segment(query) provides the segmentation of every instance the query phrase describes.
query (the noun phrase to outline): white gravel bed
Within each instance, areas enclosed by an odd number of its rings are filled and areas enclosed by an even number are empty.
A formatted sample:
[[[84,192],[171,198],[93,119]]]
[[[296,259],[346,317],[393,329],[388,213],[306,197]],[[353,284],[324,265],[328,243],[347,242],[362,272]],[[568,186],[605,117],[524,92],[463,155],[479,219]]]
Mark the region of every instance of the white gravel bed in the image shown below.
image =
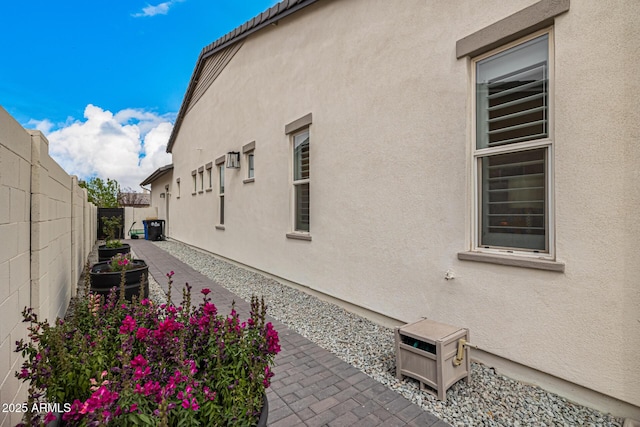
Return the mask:
[[[455,426],[622,426],[624,420],[570,402],[559,396],[545,391],[538,387],[522,383],[496,373],[491,367],[472,362],[471,382],[460,381],[448,390],[446,402],[440,402],[431,394],[421,391],[417,382],[406,378],[402,381],[395,378],[395,355],[393,330],[379,325],[301,291],[291,288],[263,275],[244,269],[175,241],[164,241],[153,243],[244,299],[250,300],[251,295],[264,296],[270,315],[286,324],[292,329],[361,370],[371,377]],[[177,281],[173,284],[179,288],[183,285]]]

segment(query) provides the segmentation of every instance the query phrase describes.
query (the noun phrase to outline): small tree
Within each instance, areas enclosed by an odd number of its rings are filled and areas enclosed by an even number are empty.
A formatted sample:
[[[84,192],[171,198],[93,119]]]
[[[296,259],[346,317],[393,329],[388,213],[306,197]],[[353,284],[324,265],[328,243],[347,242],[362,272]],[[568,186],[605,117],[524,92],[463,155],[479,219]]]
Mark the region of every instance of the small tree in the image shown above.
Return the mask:
[[[106,242],[106,248],[118,248],[122,246],[121,241],[115,236],[119,236],[122,225],[121,217],[115,216],[110,217],[102,217],[102,221],[104,225],[104,229],[107,235]]]
[[[111,208],[118,207],[118,195],[120,192],[120,187],[116,180],[108,179],[105,181],[98,177],[94,177],[87,181],[80,181],[79,185],[83,188],[87,189],[89,202],[93,203],[98,207],[102,207]]]

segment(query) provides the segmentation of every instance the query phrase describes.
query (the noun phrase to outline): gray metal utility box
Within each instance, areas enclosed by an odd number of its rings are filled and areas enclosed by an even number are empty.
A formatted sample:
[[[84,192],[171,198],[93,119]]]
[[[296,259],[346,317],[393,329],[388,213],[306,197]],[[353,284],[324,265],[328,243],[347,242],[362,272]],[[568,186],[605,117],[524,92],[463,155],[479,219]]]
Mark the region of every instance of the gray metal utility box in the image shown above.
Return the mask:
[[[454,383],[463,378],[470,381],[470,367],[469,348],[464,344],[469,341],[469,333],[468,329],[451,326],[426,319],[423,319],[395,329],[396,359],[396,377],[402,380],[403,375],[419,380],[421,390],[427,391],[437,396],[438,400],[446,401],[446,392]],[[461,349],[461,354],[457,354],[459,345]]]

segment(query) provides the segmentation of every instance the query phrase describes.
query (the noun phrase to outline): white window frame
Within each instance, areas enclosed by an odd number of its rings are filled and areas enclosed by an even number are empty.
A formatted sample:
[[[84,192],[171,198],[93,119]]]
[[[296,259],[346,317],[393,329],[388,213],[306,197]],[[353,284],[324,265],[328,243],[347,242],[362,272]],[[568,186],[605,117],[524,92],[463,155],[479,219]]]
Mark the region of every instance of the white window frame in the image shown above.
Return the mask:
[[[255,158],[254,153],[253,151],[246,153],[247,173],[247,179],[255,179]]]
[[[294,233],[308,235],[310,234],[310,214],[309,217],[309,230],[300,230],[296,228],[296,187],[302,184],[309,184],[310,189],[310,178],[295,180],[295,141],[296,137],[306,133],[309,140],[309,163],[311,163],[311,148],[310,127],[305,127],[298,130],[290,135],[291,144],[290,149],[290,161],[291,203],[291,210],[290,214],[291,220],[291,229]],[[309,170],[311,170],[311,165],[309,165]],[[311,198],[309,194],[309,200]]]
[[[213,190],[213,177],[212,173],[213,163],[211,162],[204,166],[206,167],[205,168],[207,173],[207,181],[208,185],[206,189],[207,193]]]
[[[224,163],[217,165],[218,171],[218,195],[219,199],[218,208],[218,225],[224,226],[225,222],[225,210],[224,206],[225,190],[225,164]]]
[[[242,152],[244,156],[245,163],[247,166],[247,171],[243,183],[247,184],[255,181],[255,155],[254,155],[256,143],[253,141],[242,147]]]
[[[474,58],[471,61],[472,82],[471,86],[472,148],[472,192],[473,196],[472,233],[472,250],[489,254],[510,255],[543,259],[548,260],[555,260],[554,182],[554,101],[555,86],[554,63],[554,40],[552,28],[546,28]],[[538,37],[548,34],[548,134],[546,138],[513,143],[486,148],[477,149],[476,106],[476,64],[480,61],[494,55]],[[481,169],[481,159],[488,156],[535,149],[545,148],[546,174],[546,194],[545,198],[546,210],[545,223],[547,239],[546,243],[547,251],[537,251],[521,248],[481,246],[480,241],[482,214],[481,200],[482,184],[480,175]]]

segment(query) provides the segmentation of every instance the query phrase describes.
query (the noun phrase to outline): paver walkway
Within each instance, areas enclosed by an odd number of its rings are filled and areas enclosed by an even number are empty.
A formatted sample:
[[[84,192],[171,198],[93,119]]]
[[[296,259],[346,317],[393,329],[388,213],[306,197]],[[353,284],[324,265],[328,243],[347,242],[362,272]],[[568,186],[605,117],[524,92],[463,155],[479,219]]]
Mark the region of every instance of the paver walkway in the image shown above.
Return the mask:
[[[356,368],[295,332],[282,323],[274,319],[269,319],[278,331],[282,350],[275,358],[274,369],[275,375],[267,392],[269,408],[268,424],[272,427],[297,426],[349,426],[353,427],[392,426],[448,427],[448,424],[368,376]],[[137,257],[146,260],[152,277],[167,291],[166,275],[170,270],[175,272],[172,300],[180,302],[183,283],[188,282],[192,287],[193,302],[197,305],[196,295],[201,296],[200,290],[208,287],[211,291],[210,297],[222,313],[229,312],[232,301],[236,301],[236,308],[242,319],[249,316],[250,304],[150,242],[143,240],[128,240]]]

